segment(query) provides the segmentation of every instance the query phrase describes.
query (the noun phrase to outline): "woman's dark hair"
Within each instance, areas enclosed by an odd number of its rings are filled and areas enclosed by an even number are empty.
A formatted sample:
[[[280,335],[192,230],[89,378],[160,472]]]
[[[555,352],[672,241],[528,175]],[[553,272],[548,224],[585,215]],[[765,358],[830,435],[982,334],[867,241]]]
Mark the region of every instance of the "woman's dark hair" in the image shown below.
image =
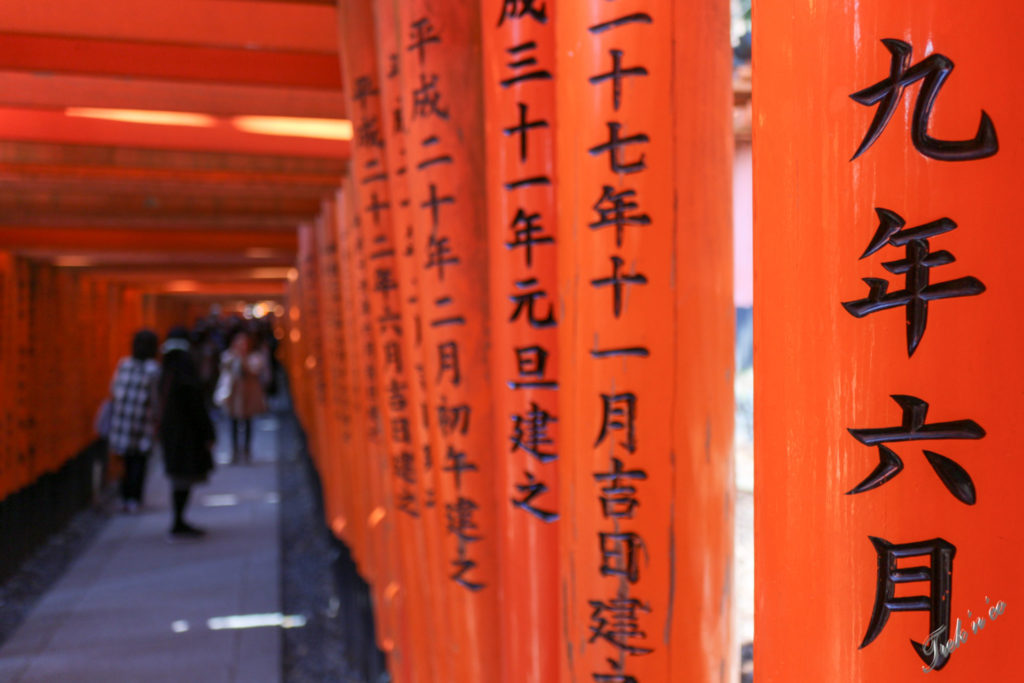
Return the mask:
[[[175,386],[185,384],[198,384],[198,373],[191,355],[185,348],[178,347],[168,350],[165,345],[159,388],[162,405],[166,407],[170,391]],[[187,340],[189,336],[187,328],[180,326],[175,326],[168,332],[167,340]]]
[[[132,344],[132,357],[137,360],[148,360],[156,357],[159,343],[156,333],[148,329],[144,329],[137,332],[134,336]]]
[[[177,325],[170,328],[167,335],[167,340],[178,339],[189,341],[191,336],[189,330],[185,326]]]

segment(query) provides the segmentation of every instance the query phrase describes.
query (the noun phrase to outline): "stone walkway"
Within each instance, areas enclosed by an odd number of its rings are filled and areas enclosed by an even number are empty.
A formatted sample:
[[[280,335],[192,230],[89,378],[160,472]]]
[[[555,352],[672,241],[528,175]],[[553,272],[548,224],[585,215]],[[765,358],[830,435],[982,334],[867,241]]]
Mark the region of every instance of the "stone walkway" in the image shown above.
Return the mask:
[[[0,651],[0,681],[17,683],[71,681],[79,683],[234,682],[256,683],[281,681],[281,626],[301,626],[301,617],[290,621],[280,615],[280,597],[276,459],[278,418],[270,416],[255,420],[253,466],[219,465],[208,484],[194,488],[187,517],[209,533],[201,541],[168,543],[167,534],[170,523],[168,484],[158,460],[151,461],[145,508],[140,515],[114,517],[91,546],[40,601]],[[215,456],[222,462],[227,454],[221,444]]]

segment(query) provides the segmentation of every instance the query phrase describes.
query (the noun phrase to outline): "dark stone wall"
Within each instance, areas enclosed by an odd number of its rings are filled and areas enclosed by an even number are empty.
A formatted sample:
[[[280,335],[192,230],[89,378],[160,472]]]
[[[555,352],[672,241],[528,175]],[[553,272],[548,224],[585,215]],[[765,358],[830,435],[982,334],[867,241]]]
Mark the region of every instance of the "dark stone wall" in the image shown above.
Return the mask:
[[[0,501],[0,584],[10,578],[27,558],[45,543],[50,537],[64,528],[75,514],[91,505],[93,501],[93,462],[103,462],[107,444],[98,439],[70,459],[58,471],[45,474],[33,483]]]

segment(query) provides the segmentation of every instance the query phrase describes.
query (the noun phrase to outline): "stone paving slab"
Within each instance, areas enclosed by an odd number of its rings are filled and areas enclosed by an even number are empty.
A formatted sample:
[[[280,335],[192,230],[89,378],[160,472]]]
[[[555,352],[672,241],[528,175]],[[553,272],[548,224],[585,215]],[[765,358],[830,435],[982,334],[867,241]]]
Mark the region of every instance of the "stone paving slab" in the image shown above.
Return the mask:
[[[250,466],[218,466],[207,484],[194,488],[187,517],[209,533],[200,541],[169,543],[166,535],[170,525],[169,488],[159,460],[151,461],[145,508],[140,515],[116,515],[90,547],[40,601],[0,651],[0,682],[27,683],[64,681],[118,683],[146,682],[275,683],[281,679],[281,631],[277,626],[211,630],[209,618],[279,613],[280,599],[276,457],[276,418],[268,417],[254,423],[254,464]]]

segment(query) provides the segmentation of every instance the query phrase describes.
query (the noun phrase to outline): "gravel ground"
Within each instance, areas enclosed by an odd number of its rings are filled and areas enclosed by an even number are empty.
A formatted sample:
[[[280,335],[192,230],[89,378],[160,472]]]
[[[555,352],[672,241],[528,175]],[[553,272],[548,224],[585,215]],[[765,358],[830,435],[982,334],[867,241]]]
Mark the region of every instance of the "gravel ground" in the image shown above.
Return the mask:
[[[327,681],[334,683],[381,683],[388,680],[386,673],[382,673],[383,658],[367,640],[372,637],[372,624],[364,622],[369,600],[364,585],[360,585],[345,548],[334,541],[326,527],[317,485],[295,417],[290,414],[281,416],[279,474],[282,577],[282,608],[285,614],[304,614],[307,619],[305,627],[283,630],[283,680],[287,683],[309,683]]]

